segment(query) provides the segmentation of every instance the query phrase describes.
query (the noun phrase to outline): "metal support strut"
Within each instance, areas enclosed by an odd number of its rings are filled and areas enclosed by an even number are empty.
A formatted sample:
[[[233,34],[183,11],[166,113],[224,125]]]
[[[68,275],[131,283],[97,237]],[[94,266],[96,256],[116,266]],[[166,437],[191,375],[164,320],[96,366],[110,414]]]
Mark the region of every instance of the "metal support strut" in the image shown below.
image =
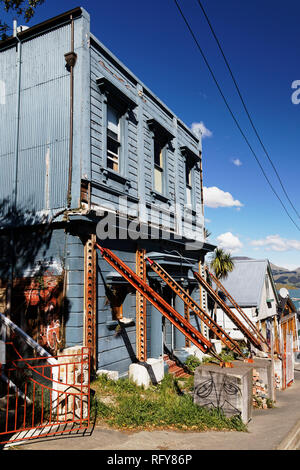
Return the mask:
[[[101,247],[98,243],[95,244],[99,249],[103,258],[118,272],[139,292],[164,316],[182,333],[205,354],[211,354],[222,363],[222,359],[217,355],[213,349],[213,344],[207,339],[170,305],[141,278],[135,273],[112,252],[109,249]]]
[[[246,322],[252,331],[255,336],[257,336],[257,339],[264,343],[268,348],[269,350],[270,348],[266,340],[263,336],[259,330],[256,326],[243,311],[242,309],[233,298],[217,278],[209,271],[207,267],[205,267],[207,273],[208,273],[212,280],[216,285],[223,293],[240,314],[241,316]]]
[[[147,261],[148,261],[153,271],[160,276],[163,281],[181,298],[186,306],[195,313],[222,342],[228,347],[232,350],[235,350],[239,355],[244,356],[237,343],[215,322],[195,301],[186,291],[186,290],[175,281],[158,263],[154,261],[147,257]]]
[[[234,313],[218,295],[203,277],[197,272],[193,272],[195,278],[207,292],[210,296],[225,313],[231,320],[240,331],[244,334],[254,347],[260,350],[263,350],[261,343],[248,329],[239,319]]]
[[[147,359],[147,331],[146,304],[146,300],[144,296],[138,291],[136,291],[136,338],[137,358],[141,361],[145,362]],[[146,274],[145,255],[146,251],[143,249],[138,249],[136,253],[136,273],[145,283],[146,279]]]

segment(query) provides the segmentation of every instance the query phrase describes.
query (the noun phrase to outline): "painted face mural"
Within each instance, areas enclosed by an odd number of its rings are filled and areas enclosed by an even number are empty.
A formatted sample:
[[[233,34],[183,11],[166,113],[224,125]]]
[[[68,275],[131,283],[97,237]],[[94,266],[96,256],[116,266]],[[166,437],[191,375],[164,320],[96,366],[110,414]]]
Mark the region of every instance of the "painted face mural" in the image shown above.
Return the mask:
[[[215,374],[210,371],[210,377],[203,380],[200,379],[200,383],[195,386],[195,400],[198,405],[222,410],[226,416],[240,415],[241,411],[238,407],[238,403],[242,394],[236,377],[219,374]]]

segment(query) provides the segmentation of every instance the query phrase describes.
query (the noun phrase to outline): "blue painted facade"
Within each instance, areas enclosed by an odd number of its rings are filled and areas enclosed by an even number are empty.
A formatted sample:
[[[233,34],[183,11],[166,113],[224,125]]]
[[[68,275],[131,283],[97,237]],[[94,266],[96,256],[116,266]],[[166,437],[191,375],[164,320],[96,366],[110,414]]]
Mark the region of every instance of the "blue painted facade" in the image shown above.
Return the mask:
[[[10,38],[0,44],[0,168],[1,246],[6,255],[2,257],[1,277],[9,279],[17,275],[30,276],[36,266],[50,264],[62,269],[66,274],[66,294],[68,309],[65,327],[67,346],[84,343],[84,301],[85,267],[84,245],[91,235],[97,233],[97,225],[107,210],[127,220],[134,218],[138,221],[171,233],[171,239],[163,240],[161,234],[150,240],[100,240],[104,245],[110,248],[135,271],[137,246],[156,254],[158,260],[179,280],[184,279],[196,300],[205,301],[205,297],[189,274],[191,267],[197,270],[206,253],[215,247],[205,243],[203,235],[204,223],[201,196],[201,142],[179,118],[164,104],[90,32],[90,18],[85,10],[78,8],[20,33],[17,38]],[[126,375],[136,347],[136,332],[134,324],[126,328],[129,344],[109,326],[113,318],[105,290],[105,284],[112,285],[112,269],[98,254],[97,259],[96,333],[97,368],[116,370]],[[147,356],[158,357],[162,352],[163,337],[167,346],[175,350],[184,347],[184,337],[165,322],[163,333],[161,315],[148,304],[147,313]],[[119,170],[115,171],[107,166],[107,143],[108,109],[112,102],[120,111]],[[163,162],[162,191],[157,191],[155,177],[154,144],[158,136],[164,143],[161,157]],[[71,95],[70,72],[66,67],[65,55],[72,49],[72,23],[74,30],[74,49],[77,59],[73,69],[74,77],[73,96]],[[129,292],[124,300],[123,316],[136,319],[135,293]],[[186,163],[191,161],[191,204],[186,212],[187,196]],[[186,238],[199,240],[199,248],[192,251],[186,251]],[[177,299],[170,299],[181,314],[184,308]],[[73,102],[73,131],[71,136],[70,119]],[[40,236],[40,228],[46,224],[47,232]],[[130,207],[130,218],[124,204],[124,199]],[[22,243],[24,229],[27,234]],[[182,213],[186,217],[182,225]]]

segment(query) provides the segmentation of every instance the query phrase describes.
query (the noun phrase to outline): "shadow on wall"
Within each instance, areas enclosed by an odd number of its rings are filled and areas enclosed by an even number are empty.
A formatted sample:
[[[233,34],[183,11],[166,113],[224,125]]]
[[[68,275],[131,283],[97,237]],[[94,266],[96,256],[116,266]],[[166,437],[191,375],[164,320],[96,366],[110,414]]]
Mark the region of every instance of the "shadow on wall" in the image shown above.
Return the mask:
[[[65,282],[64,255],[58,262],[47,255],[53,234],[53,227],[47,216],[34,213],[28,210],[13,207],[8,200],[1,200],[0,205],[0,312],[10,316],[11,320],[21,328],[52,355],[54,355],[65,346],[64,333],[64,327],[69,315],[69,304],[65,295]],[[22,348],[22,344],[17,345]]]

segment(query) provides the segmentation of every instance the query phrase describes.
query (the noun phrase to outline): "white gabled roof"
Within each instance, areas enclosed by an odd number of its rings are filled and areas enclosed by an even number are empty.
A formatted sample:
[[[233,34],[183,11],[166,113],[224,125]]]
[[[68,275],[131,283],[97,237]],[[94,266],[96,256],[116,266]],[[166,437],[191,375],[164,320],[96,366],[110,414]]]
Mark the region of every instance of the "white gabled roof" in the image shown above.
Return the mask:
[[[234,267],[233,271],[229,273],[226,279],[221,280],[221,282],[225,288],[237,303],[242,307],[259,307],[260,305],[263,287],[266,275],[268,271],[274,288],[274,283],[269,262],[267,259],[259,260],[246,260],[234,260]],[[275,295],[277,295],[275,288]]]

